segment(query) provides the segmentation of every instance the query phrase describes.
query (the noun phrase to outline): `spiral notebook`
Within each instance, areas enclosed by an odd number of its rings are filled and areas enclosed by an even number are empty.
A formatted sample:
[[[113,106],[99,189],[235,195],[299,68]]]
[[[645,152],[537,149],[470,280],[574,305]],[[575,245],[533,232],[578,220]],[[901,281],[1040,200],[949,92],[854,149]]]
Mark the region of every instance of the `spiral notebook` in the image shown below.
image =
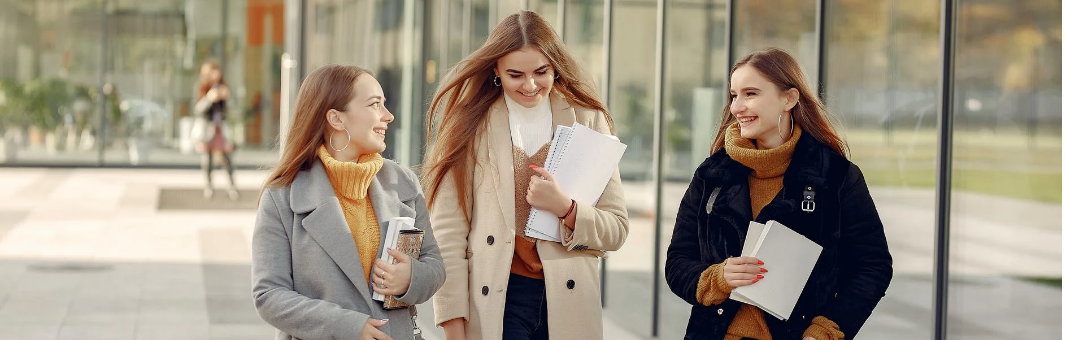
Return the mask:
[[[627,147],[614,136],[603,134],[575,122],[572,127],[560,126],[556,128],[555,137],[549,149],[545,167],[554,177],[562,191],[576,201],[594,207],[618,165]],[[561,242],[559,218],[552,213],[533,208],[530,212],[525,231],[526,236],[549,241]]]

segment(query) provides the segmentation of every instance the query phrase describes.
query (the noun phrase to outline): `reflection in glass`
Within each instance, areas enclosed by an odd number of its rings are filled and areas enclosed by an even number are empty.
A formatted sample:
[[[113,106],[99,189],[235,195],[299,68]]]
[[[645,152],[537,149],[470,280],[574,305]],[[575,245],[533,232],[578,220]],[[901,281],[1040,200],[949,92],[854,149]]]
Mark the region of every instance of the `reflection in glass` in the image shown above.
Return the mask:
[[[948,317],[948,336],[977,339],[1007,338],[1052,339],[1061,338],[1061,202],[1061,81],[1061,1],[1033,0],[1009,3],[964,0],[958,3],[954,114],[950,237],[950,276]]]
[[[843,122],[842,131],[851,150],[851,160],[862,169],[884,225],[893,259],[894,276],[887,293],[858,335],[862,338],[888,338],[929,339],[932,335],[932,282],[935,199],[934,177],[936,150],[938,72],[929,72],[939,67],[938,3],[911,0],[897,1],[837,1],[831,1],[827,24],[831,38],[827,43],[825,95],[830,113]]]
[[[652,152],[655,55],[652,45],[656,38],[656,31],[647,27],[655,27],[656,15],[656,0],[614,2],[612,31],[610,82],[610,98],[607,106],[613,117],[617,135],[628,147],[619,166],[628,206],[629,222],[629,235],[626,243],[619,251],[612,253],[607,261],[607,278],[605,315],[620,327],[644,337],[650,337],[652,296],[653,272],[654,209],[656,200],[651,180]]]
[[[664,267],[665,253],[671,238],[680,201],[691,180],[694,170],[709,154],[709,149],[718,128],[721,112],[727,92],[724,88],[726,79],[725,60],[725,21],[727,14],[724,0],[687,0],[670,2],[667,11],[666,51],[664,107],[665,122],[663,164],[662,214],[660,218],[662,243],[660,266]],[[668,286],[663,282],[659,293],[660,303],[659,337],[663,339],[683,339],[692,306],[679,298],[669,290]]]

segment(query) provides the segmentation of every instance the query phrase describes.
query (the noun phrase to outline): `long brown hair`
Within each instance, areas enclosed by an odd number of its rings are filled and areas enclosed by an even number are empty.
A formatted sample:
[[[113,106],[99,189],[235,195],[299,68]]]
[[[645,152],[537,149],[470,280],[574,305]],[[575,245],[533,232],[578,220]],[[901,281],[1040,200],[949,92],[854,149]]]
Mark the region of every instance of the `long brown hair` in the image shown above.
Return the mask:
[[[209,60],[204,62],[201,66],[198,86],[197,93],[197,99],[201,98],[207,94],[215,84],[221,85],[225,85],[224,76],[221,67],[218,63]],[[202,70],[203,66],[207,66],[212,70],[218,70],[220,74],[219,79],[217,83],[212,83],[207,81],[204,77]]]
[[[327,65],[314,71],[304,79],[297,96],[294,117],[279,164],[267,178],[262,187],[283,187],[291,184],[299,171],[310,168],[316,158],[319,147],[326,143],[327,117],[326,113],[331,109],[343,111],[348,103],[355,97],[354,84],[358,77],[371,72],[355,66]]]
[[[557,34],[541,16],[532,11],[521,11],[505,18],[492,31],[483,46],[461,61],[445,76],[432,101],[426,117],[427,149],[423,166],[422,181],[426,187],[428,206],[432,206],[445,176],[451,175],[454,180],[463,213],[469,222],[470,179],[475,161],[474,153],[478,140],[484,137],[491,105],[498,100],[503,90],[493,84],[494,72],[498,59],[512,52],[527,46],[538,49],[549,61],[557,75],[553,88],[574,105],[602,112],[613,132],[613,121],[590,81],[591,77],[585,73]]]
[[[746,65],[751,66],[770,81],[776,85],[781,92],[794,88],[799,92],[799,101],[791,111],[791,115],[794,121],[802,130],[823,144],[827,145],[842,156],[847,157],[849,152],[846,142],[840,138],[826,108],[814,91],[812,91],[803,72],[798,63],[791,55],[781,49],[771,48],[765,50],[752,53],[740,60],[731,68],[730,76],[740,67]],[[730,111],[733,100],[731,95],[728,95],[722,113],[721,124],[710,153],[715,153],[724,147],[726,130],[737,121]]]

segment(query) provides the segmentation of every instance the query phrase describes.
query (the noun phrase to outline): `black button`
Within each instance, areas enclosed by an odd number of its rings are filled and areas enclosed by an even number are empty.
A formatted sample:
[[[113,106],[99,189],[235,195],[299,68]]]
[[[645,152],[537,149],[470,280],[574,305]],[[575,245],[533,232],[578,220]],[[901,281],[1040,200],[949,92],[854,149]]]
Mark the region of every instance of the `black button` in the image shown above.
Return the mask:
[[[575,286],[575,282],[572,280],[568,280],[566,284],[567,288],[569,289],[573,289]]]
[[[494,236],[490,235],[487,238],[487,244],[489,245],[493,245],[494,243]]]
[[[483,286],[481,291],[483,296],[484,295],[487,296],[489,292],[489,288],[487,286]]]

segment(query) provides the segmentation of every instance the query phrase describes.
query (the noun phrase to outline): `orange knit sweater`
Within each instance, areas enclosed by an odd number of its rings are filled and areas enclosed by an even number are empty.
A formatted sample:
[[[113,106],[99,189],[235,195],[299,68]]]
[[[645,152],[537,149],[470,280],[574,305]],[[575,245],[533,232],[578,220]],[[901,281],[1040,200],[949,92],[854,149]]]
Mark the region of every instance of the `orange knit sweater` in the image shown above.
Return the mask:
[[[738,125],[733,125],[726,132],[725,149],[731,158],[753,170],[749,177],[750,195],[753,216],[757,217],[763,207],[769,204],[783,186],[783,176],[790,163],[793,152],[802,130],[797,126],[788,140],[780,146],[772,149],[757,149],[752,140],[740,137]],[[724,340],[738,340],[744,337],[767,340],[772,338],[762,312],[756,307],[744,304],[737,313],[727,331]],[[723,263],[712,265],[701,275],[697,290],[697,300],[705,305],[719,304],[727,299],[732,289],[723,278]],[[844,339],[844,335],[834,322],[822,316],[816,316],[804,333],[804,337],[811,337],[818,340],[829,340]]]
[[[380,246],[380,227],[371,201],[368,196],[369,187],[377,173],[383,165],[383,157],[379,154],[370,154],[360,156],[357,162],[342,162],[335,159],[321,145],[318,154],[324,165],[332,186],[343,210],[347,225],[354,239],[364,273],[365,278],[369,281],[372,266]]]

